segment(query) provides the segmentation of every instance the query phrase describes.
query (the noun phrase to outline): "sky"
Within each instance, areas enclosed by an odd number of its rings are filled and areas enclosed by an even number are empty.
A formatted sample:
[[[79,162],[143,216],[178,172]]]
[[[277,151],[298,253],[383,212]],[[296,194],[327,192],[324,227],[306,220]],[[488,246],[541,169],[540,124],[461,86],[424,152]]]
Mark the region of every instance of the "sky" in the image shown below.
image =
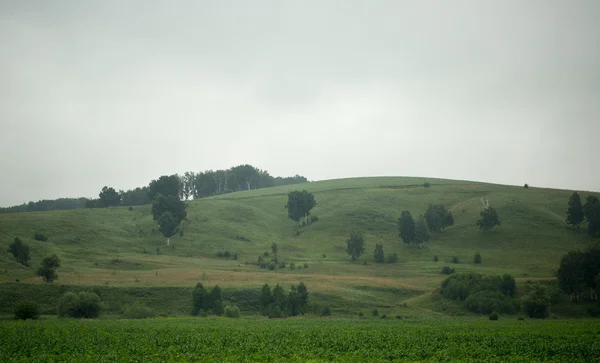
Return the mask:
[[[161,175],[224,168],[247,163],[269,171],[273,176],[304,175],[310,180],[368,176],[422,176],[568,189],[600,191],[599,151],[600,116],[600,0],[485,0],[305,1],[161,1],[11,0],[0,2],[0,168],[0,207],[59,197],[96,197],[104,185],[126,190],[147,184]]]

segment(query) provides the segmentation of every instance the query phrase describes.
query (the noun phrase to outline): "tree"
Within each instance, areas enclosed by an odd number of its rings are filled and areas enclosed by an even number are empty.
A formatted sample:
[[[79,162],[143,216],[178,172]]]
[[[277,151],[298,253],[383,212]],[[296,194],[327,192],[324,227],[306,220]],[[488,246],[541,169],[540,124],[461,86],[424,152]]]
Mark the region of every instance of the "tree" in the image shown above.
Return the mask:
[[[231,168],[231,174],[235,175],[238,183],[238,187],[242,190],[251,190],[253,186],[256,189],[256,184],[259,178],[259,170],[251,165],[245,164]]]
[[[176,217],[170,212],[164,212],[160,217],[158,221],[159,226],[159,230],[168,240],[167,245],[170,245],[169,241],[170,237],[174,236],[179,225],[180,221],[176,219]]]
[[[316,206],[316,201],[313,194],[305,190],[300,191],[293,191],[288,194],[288,201],[286,205],[288,212],[288,217],[294,221],[299,222],[303,217],[307,225],[309,222],[308,216],[310,215],[310,211]]]
[[[203,310],[206,308],[207,301],[206,297],[207,293],[203,286],[202,282],[198,282],[195,288],[192,293],[193,301],[193,315],[197,315]]]
[[[427,242],[430,238],[427,226],[424,217],[420,217],[418,221],[415,226],[415,236],[413,242],[421,247],[423,243]]]
[[[28,266],[30,258],[29,247],[27,244],[23,243],[19,237],[15,237],[14,241],[9,246],[8,252],[12,253],[15,259],[24,266]]]
[[[219,189],[217,180],[214,172],[209,170],[209,171],[202,172],[198,173],[195,177],[194,184],[194,198],[199,198],[211,196],[217,194]]]
[[[157,180],[152,180],[149,185],[148,190],[148,196],[151,201],[154,201],[157,195],[161,194],[164,196],[168,196],[172,195],[178,198],[180,197],[181,183],[179,178],[176,174],[168,176],[162,176]]]
[[[166,196],[166,197],[159,193],[155,198],[152,205],[152,210],[153,218],[159,223],[159,229],[167,239],[167,245],[170,245],[170,237],[174,235],[181,222],[187,217],[186,206],[185,202],[181,201],[177,196],[172,195]]]
[[[104,186],[99,194],[99,200],[102,207],[119,206],[121,202],[121,196],[114,188],[110,187]]]
[[[347,248],[346,250],[349,255],[351,255],[352,261],[356,261],[365,250],[365,246],[364,239],[362,233],[356,231],[352,231],[349,238],[346,242],[347,244]]]
[[[53,255],[45,257],[42,261],[41,266],[37,271],[37,275],[43,277],[45,282],[50,283],[57,279],[58,275],[56,274],[56,270],[60,265],[60,261],[59,257],[54,253]]]
[[[180,176],[180,180],[181,186],[180,196],[182,200],[187,200],[194,195],[195,184],[195,180],[196,176],[194,172],[185,172],[183,176]]]
[[[276,243],[273,243],[271,246],[273,258],[273,262],[278,263],[278,247]]]
[[[593,196],[588,196],[586,199],[586,203],[584,207],[583,207],[585,219],[587,220],[588,224],[588,235],[595,237],[600,236],[600,201],[597,197]]]
[[[265,283],[261,289],[260,302],[263,315],[268,315],[268,311],[269,307],[273,301],[271,290],[268,284]]]
[[[550,300],[547,295],[546,290],[541,286],[537,286],[532,293],[525,295],[522,299],[522,303],[523,311],[531,318],[539,318],[543,319],[549,316],[548,309],[550,305]]]
[[[580,251],[571,251],[562,257],[558,271],[559,286],[562,291],[570,295],[571,302],[572,300],[579,301],[579,297],[584,285],[584,274],[583,269],[584,253]]]
[[[384,263],[385,259],[384,256],[383,245],[381,244],[376,244],[376,246],[374,252],[374,262],[379,263]]]
[[[571,196],[568,203],[567,217],[566,220],[567,225],[574,227],[578,227],[580,223],[584,220],[584,214],[581,199],[578,193],[574,192]]]
[[[480,213],[481,217],[477,222],[477,224],[481,229],[486,230],[490,230],[495,226],[500,225],[500,220],[497,211],[491,207],[487,207]]]
[[[104,307],[99,296],[92,292],[82,292],[76,293],[72,292],[68,292],[59,299],[58,313],[60,317],[83,318],[95,318],[99,316]]]
[[[426,212],[424,217],[428,228],[430,232],[436,233],[441,232],[445,228],[449,226],[453,225],[454,221],[452,214],[444,205],[438,204],[434,205],[430,204]]]
[[[404,243],[409,244],[407,243],[411,243],[415,240],[416,232],[416,228],[414,219],[409,211],[402,211],[401,216],[398,221],[398,226],[399,234]]]
[[[39,309],[37,305],[34,301],[23,301],[18,303],[15,307],[14,314],[15,319],[21,320],[34,319],[38,319],[40,314]]]
[[[585,287],[589,289],[590,293],[590,299],[597,300],[598,293],[596,281],[596,278],[600,272],[600,248],[592,248],[592,249],[585,251],[582,260],[582,266],[583,282]]]

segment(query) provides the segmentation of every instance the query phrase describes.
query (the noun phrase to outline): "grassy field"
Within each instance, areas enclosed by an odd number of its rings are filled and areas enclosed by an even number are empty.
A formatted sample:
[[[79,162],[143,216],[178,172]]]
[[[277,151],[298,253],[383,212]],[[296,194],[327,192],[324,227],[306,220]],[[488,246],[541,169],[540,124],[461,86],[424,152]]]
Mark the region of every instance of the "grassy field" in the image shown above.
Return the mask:
[[[390,314],[404,311],[403,302],[420,314],[419,306],[444,278],[439,272],[444,265],[452,265],[458,272],[509,273],[520,279],[551,279],[563,253],[573,249],[583,249],[597,242],[586,236],[585,227],[578,231],[566,229],[564,221],[568,198],[572,191],[506,186],[461,181],[415,178],[385,177],[334,180],[234,193],[188,202],[188,216],[183,235],[171,238],[171,246],[167,246],[151,216],[150,207],[95,209],[12,214],[0,214],[0,282],[42,283],[34,271],[44,256],[55,252],[62,260],[57,285],[112,288],[143,287],[192,287],[200,280],[206,285],[218,284],[227,289],[257,289],[264,283],[277,284],[306,283],[313,299],[331,301],[335,310],[354,312],[371,307],[387,308]],[[396,222],[402,210],[410,210],[415,217],[423,213],[430,202],[446,204],[454,214],[456,224],[436,236],[422,248],[403,245],[398,236]],[[301,229],[287,218],[285,207],[288,190],[306,189],[314,193],[318,206],[312,211],[320,220]],[[256,265],[257,257],[270,249],[271,243],[278,243],[281,259],[297,266],[307,263],[309,268],[262,270]],[[475,225],[482,208],[480,198],[487,198],[500,215],[503,225],[491,231],[481,232]],[[366,239],[366,253],[353,264],[345,251],[345,241],[351,230],[363,231]],[[31,247],[31,267],[20,266],[6,250],[16,235]],[[382,243],[386,254],[397,252],[399,263],[379,265],[372,263],[372,254],[376,243]],[[216,257],[218,251],[230,251],[239,255],[237,260]],[[37,230],[49,236],[48,242],[34,241],[33,236]],[[484,262],[480,265],[472,264],[473,254],[480,252]],[[454,255],[461,259],[459,265],[448,262]],[[430,188],[423,188],[424,181],[432,184]],[[439,262],[433,262],[433,255],[439,256]]]
[[[395,319],[329,319],[317,320],[305,319],[269,320],[212,318],[208,319],[155,319],[143,321],[113,320],[87,321],[83,320],[67,321],[54,320],[44,321],[4,322],[0,325],[0,356],[6,362],[37,361],[118,362],[311,362],[450,361],[520,362],[542,361],[571,362],[593,362],[600,357],[600,333],[598,323],[593,321],[491,321],[482,319],[433,321],[413,323]]]

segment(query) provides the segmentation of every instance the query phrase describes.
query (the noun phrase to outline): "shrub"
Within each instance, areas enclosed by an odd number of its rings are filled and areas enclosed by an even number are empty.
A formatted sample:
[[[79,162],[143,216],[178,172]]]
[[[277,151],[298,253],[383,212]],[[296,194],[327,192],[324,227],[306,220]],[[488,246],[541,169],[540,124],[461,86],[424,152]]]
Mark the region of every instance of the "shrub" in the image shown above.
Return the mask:
[[[238,256],[237,253],[234,253],[233,255],[233,259],[236,260],[238,260]]]
[[[58,276],[56,273],[56,268],[60,267],[60,261],[59,257],[55,254],[44,258],[42,261],[41,267],[36,272],[38,276],[42,276],[45,282],[50,283],[58,278]]]
[[[389,255],[388,254],[387,261],[389,263],[396,263],[398,259],[397,253],[395,252]]]
[[[362,317],[360,318],[364,317],[364,313],[363,312],[360,312],[358,313],[359,317]]]
[[[131,206],[129,206],[128,210],[131,211],[133,211],[133,207]]]
[[[428,182],[425,182],[423,185],[424,188],[428,188],[432,185]]]
[[[285,269],[286,265],[286,264],[285,262],[281,262],[279,265],[280,270],[281,269]]]
[[[331,311],[329,305],[324,305],[322,309],[321,308],[320,316],[331,316]]]
[[[524,189],[525,187],[526,189],[530,187],[529,186],[526,182],[524,185]]]
[[[303,266],[304,268],[308,268],[308,263],[304,263]]]
[[[442,274],[453,274],[455,271],[455,269],[451,267],[447,266],[444,266],[441,271]]]
[[[139,319],[152,318],[155,316],[154,311],[150,308],[140,303],[136,303],[126,308],[123,314],[127,319]]]
[[[42,233],[38,232],[36,232],[34,236],[34,239],[38,241],[42,241],[44,242],[48,241],[48,237]]]
[[[270,262],[268,265],[268,269],[271,270],[275,270],[276,266],[277,265],[273,262]]]
[[[372,310],[372,315],[373,317],[377,317],[379,314],[378,310],[375,308]]]
[[[383,319],[387,319],[387,315],[384,314],[379,318]]]
[[[313,223],[318,221],[319,220],[318,216],[314,215],[313,214],[310,218],[310,222]]]
[[[544,319],[550,315],[548,310],[550,305],[549,300],[542,288],[538,288],[536,291],[531,294],[527,295],[522,298],[522,303],[523,311],[531,318],[539,318]]]
[[[453,256],[451,260],[451,262],[455,264],[459,264],[460,262],[458,257],[457,256]]]
[[[439,259],[437,255],[436,254],[433,258],[434,263],[435,262],[438,262]]]
[[[363,262],[363,266],[364,264],[365,266],[369,264],[368,263],[366,260]]]
[[[523,316],[519,316],[517,319],[517,320],[522,321],[526,320],[525,319]]]
[[[18,303],[15,307],[14,312],[14,318],[20,320],[33,319],[37,319],[40,314],[39,309],[36,303],[32,301],[23,301]]]
[[[227,305],[225,308],[224,313],[225,311],[225,316],[229,318],[239,318],[240,316],[240,311],[238,307],[237,306],[233,306]]]
[[[58,313],[60,317],[83,318],[95,318],[99,316],[103,308],[103,305],[98,295],[91,292],[80,292],[78,293],[68,292],[59,299]]]
[[[223,253],[223,257],[227,258],[231,257],[231,253],[230,251],[226,251]]]
[[[492,312],[489,316],[489,320],[495,321],[499,319],[499,315],[496,311]]]
[[[496,312],[511,314],[516,312],[518,304],[514,299],[508,297],[497,291],[484,290],[470,295],[465,299],[465,307],[471,312],[483,314],[489,314]]]
[[[296,269],[295,268],[295,264],[294,263],[290,263],[289,268],[292,270]]]
[[[474,256],[474,263],[476,264],[480,264],[482,263],[482,259],[480,253],[476,253]]]
[[[179,236],[182,237],[184,236],[184,232],[182,229],[179,233]]]
[[[267,251],[266,250],[263,254],[264,257],[268,257],[269,256],[269,252]]]
[[[399,320],[403,319],[402,318],[402,316],[400,315],[396,315],[395,318]]]

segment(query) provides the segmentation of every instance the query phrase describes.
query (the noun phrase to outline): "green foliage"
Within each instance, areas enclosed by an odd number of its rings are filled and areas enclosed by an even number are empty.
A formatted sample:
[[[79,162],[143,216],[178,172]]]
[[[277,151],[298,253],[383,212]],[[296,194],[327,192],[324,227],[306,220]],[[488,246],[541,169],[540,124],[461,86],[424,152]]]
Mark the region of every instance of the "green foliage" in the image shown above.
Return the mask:
[[[375,317],[379,316],[379,313],[377,309],[375,308],[373,309],[372,310],[371,314],[374,318]]]
[[[438,204],[430,204],[424,216],[427,226],[429,231],[436,233],[440,232],[444,229],[454,224],[454,219],[452,214],[444,205]]]
[[[34,301],[26,300],[28,301],[22,301],[18,303],[15,307],[14,312],[14,318],[18,320],[36,319],[39,317],[40,313],[39,309],[37,305]]]
[[[524,188],[528,189],[529,187],[529,186],[526,182],[524,185]]]
[[[140,319],[153,318],[155,315],[154,311],[146,305],[139,303],[135,303],[126,308],[123,314],[124,317],[128,319]]]
[[[284,318],[290,316],[295,316],[304,314],[309,311],[308,302],[309,293],[304,283],[301,282],[297,285],[291,285],[290,292],[286,294],[283,288],[278,283],[272,292],[268,284],[263,285],[259,299],[261,312],[265,315],[271,318]]]
[[[560,289],[567,294],[571,295],[571,298],[577,299],[579,295],[582,291],[584,286],[584,272],[583,268],[584,258],[584,253],[580,251],[570,251],[561,259],[559,268],[557,273]]]
[[[491,207],[485,208],[480,214],[482,218],[477,221],[477,225],[480,229],[487,230],[491,230],[492,228],[501,224],[497,211]]]
[[[521,302],[523,311],[531,318],[539,318],[543,319],[549,316],[550,299],[547,294],[546,289],[541,286],[537,286],[533,292],[522,297]]]
[[[497,311],[496,313],[495,311],[490,314],[489,315],[489,320],[493,321],[497,321],[499,319],[499,315]]]
[[[398,257],[396,252],[393,253],[388,255],[387,259],[387,263],[391,263],[392,264],[397,262],[398,261]]]
[[[320,313],[320,316],[324,317],[327,316],[331,316],[331,310],[329,306],[330,305],[326,305],[328,304],[324,305]]]
[[[580,196],[576,191],[571,196],[568,203],[567,216],[566,221],[567,225],[571,226],[576,227],[584,220],[584,212],[583,207]]]
[[[48,241],[48,237],[42,233],[38,232],[35,232],[34,238],[35,240],[44,242]]]
[[[593,196],[587,196],[585,205],[583,208],[585,218],[588,223],[588,234],[591,236],[596,237],[600,236],[600,201],[597,197]]]
[[[38,269],[36,273],[43,278],[45,282],[50,283],[57,279],[58,275],[56,274],[56,270],[60,265],[60,261],[59,257],[55,254],[45,257],[42,261],[41,265]]]
[[[420,217],[415,226],[415,232],[414,243],[420,245],[420,247],[423,243],[428,242],[430,238],[427,225],[425,220],[424,217]]]
[[[180,223],[185,219],[187,215],[185,202],[181,201],[177,195],[171,195],[165,196],[159,193],[158,193],[152,203],[152,211],[153,217],[158,223],[160,232],[167,238],[174,236]]]
[[[317,204],[313,194],[305,190],[301,191],[293,191],[288,193],[288,201],[286,205],[288,212],[288,218],[289,218],[296,222],[300,221],[303,217],[307,223],[309,215],[310,217],[310,212]]]
[[[401,212],[401,216],[398,221],[398,227],[399,235],[405,244],[408,244],[414,242],[416,234],[416,227],[415,222],[410,212],[405,210]]]
[[[423,185],[424,188],[428,188],[432,185],[428,182],[425,182]]]
[[[198,315],[203,312],[218,315],[222,315],[224,311],[223,298],[220,287],[216,285],[209,291],[205,289],[202,283],[198,282],[192,293],[193,308],[192,315]]]
[[[224,310],[225,316],[225,317],[232,318],[239,318],[240,316],[240,311],[238,307],[237,306],[233,306],[227,305]]]
[[[92,292],[82,292],[76,293],[72,292],[68,292],[60,298],[58,305],[58,314],[60,317],[77,318],[97,318],[104,307],[99,296]]]
[[[121,203],[121,196],[113,187],[104,186],[99,194],[99,202],[102,207],[119,206]]]
[[[474,263],[477,264],[481,264],[482,262],[482,258],[480,253],[478,251],[474,256]]]
[[[382,244],[376,244],[373,257],[375,263],[384,263],[385,261],[384,253]]]
[[[451,267],[447,266],[444,266],[441,271],[442,274],[451,274],[455,273],[455,269]]]
[[[351,257],[352,261],[356,261],[365,250],[365,244],[364,239],[362,233],[357,231],[352,231],[350,237],[346,240],[347,246],[346,251]]]
[[[149,200],[154,201],[159,194],[166,197],[171,196],[175,196],[178,200],[181,193],[181,183],[179,177],[176,175],[172,175],[168,176],[164,175],[155,180],[152,180],[149,184],[148,190],[148,194]],[[155,221],[157,218],[155,216]]]
[[[508,297],[512,297],[515,293],[516,285],[513,277],[506,274],[502,276],[494,275],[489,276],[473,273],[467,273],[463,274],[454,274],[443,281],[441,285],[441,295],[445,298],[452,300],[458,300],[463,301],[472,294],[484,291],[498,292]]]
[[[438,255],[434,255],[433,260],[434,262],[438,262],[439,260]]]
[[[459,258],[457,256],[453,256],[451,260],[451,262],[455,264],[459,264],[460,262]]]
[[[511,314],[515,313],[518,308],[518,302],[515,300],[499,292],[499,291],[484,290],[469,295],[465,300],[465,307],[472,312],[486,315],[495,312]]]
[[[27,244],[23,243],[19,237],[15,237],[14,241],[9,246],[8,252],[12,253],[15,259],[24,266],[28,266],[30,258],[29,247]]]

